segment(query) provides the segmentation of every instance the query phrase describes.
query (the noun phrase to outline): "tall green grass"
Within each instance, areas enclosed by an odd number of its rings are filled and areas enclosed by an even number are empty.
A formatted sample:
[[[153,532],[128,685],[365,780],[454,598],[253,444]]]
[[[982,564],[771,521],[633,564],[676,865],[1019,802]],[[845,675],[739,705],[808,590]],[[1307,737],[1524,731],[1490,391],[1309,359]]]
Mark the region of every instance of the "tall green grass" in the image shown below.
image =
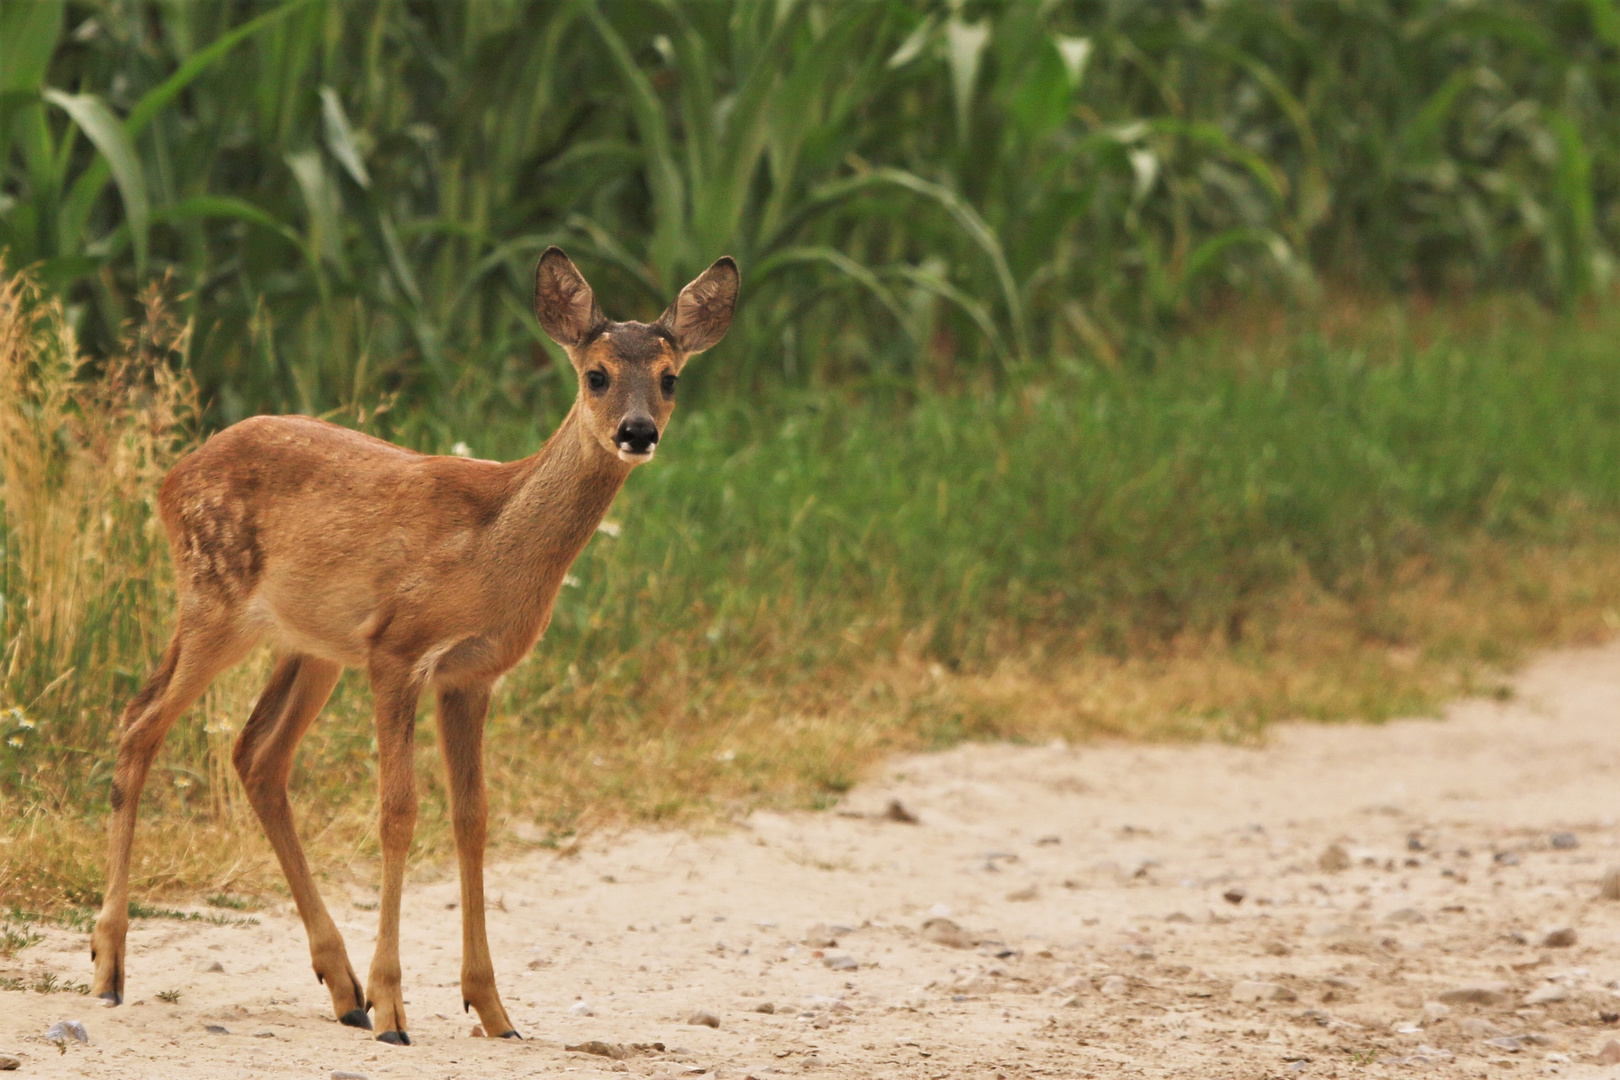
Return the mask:
[[[739,257],[747,284],[742,316],[717,359],[714,388],[820,386],[853,378],[938,386],[1075,357],[1107,367],[1151,365],[1199,305],[1228,291],[1308,296],[1322,277],[1420,291],[1512,286],[1564,303],[1611,284],[1620,229],[1620,10],[1613,1],[1249,0],[1216,4],[890,0],[582,0],[445,4],[399,0],[162,4],[40,0],[0,5],[0,247],[61,295],[92,353],[111,352],[141,282],[173,271],[197,330],[191,359],[214,423],[265,410],[351,408],[395,392],[456,427],[497,413],[516,418],[568,392],[528,311],[529,271],[544,244],[565,243],[621,316],[658,312],[674,288],[723,251]]]

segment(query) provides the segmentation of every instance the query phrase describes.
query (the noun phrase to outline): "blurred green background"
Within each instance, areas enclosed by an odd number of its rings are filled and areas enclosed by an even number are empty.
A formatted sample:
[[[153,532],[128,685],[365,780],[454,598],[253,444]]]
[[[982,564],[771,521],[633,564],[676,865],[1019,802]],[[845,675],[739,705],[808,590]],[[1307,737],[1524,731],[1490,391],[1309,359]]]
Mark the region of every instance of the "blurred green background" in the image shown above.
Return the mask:
[[[563,591],[547,641],[504,682],[489,742],[498,808],[560,835],[586,821],[713,812],[741,800],[813,803],[835,798],[885,752],[976,737],[1253,736],[1276,717],[1386,717],[1484,686],[1521,648],[1620,628],[1620,307],[1620,5],[1612,0],[1285,0],[1169,3],[1096,0],[370,0],[266,2],[0,0],[0,248],[14,280],[0,297],[0,801],[16,856],[0,883],[43,904],[92,900],[112,724],[163,644],[171,590],[151,500],[163,469],[207,431],[259,411],[310,411],[427,450],[509,458],[532,452],[574,396],[574,375],[530,314],[533,263],[548,243],[566,247],[614,318],[650,318],[719,254],[740,261],[744,299],[727,340],[692,364],[659,462],[636,473]],[[189,853],[136,874],[151,890],[216,882],[253,829],[229,779],[229,743],[266,671],[262,656],[219,687],[176,733],[150,797],[161,812],[190,816]],[[364,688],[351,677],[305,747],[295,785],[332,849],[368,850],[371,759]],[[424,842],[443,847],[434,793],[430,779]]]
[[[1277,0],[1181,3],[1092,0],[723,0],[248,2],[30,0],[0,5],[0,247],[70,301],[80,339],[94,352],[110,347],[141,283],[168,272],[197,328],[189,357],[216,424],[264,410],[324,411],[397,393],[468,435],[491,415],[572,396],[529,312],[531,265],[550,242],[570,250],[616,317],[652,317],[684,282],[723,252],[739,259],[747,286],[740,324],[697,381],[705,394],[847,382],[956,384],[1079,357],[1108,366],[1148,367],[1203,303],[1231,293],[1297,298],[1326,283],[1429,292],[1510,286],[1562,304],[1611,285],[1620,226],[1620,9],[1610,0]]]

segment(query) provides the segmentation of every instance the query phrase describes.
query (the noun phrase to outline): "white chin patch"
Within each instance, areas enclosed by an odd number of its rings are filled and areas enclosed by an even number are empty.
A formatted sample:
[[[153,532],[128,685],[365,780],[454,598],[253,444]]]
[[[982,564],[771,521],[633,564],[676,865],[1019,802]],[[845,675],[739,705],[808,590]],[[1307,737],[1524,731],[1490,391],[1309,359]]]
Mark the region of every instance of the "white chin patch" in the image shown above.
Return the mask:
[[[656,448],[656,443],[643,452],[638,453],[631,450],[628,443],[620,443],[617,450],[618,457],[623,461],[633,464],[645,463],[653,459]]]

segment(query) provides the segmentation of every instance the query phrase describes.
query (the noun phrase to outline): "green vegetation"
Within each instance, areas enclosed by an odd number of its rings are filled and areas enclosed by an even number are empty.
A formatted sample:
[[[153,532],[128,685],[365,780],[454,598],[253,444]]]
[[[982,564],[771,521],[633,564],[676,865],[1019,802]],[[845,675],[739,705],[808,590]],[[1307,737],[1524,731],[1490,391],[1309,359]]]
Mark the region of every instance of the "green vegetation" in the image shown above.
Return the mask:
[[[658,464],[637,472],[565,587],[547,641],[503,683],[487,746],[504,840],[559,847],[603,819],[671,820],[762,802],[825,806],[886,752],[985,737],[1253,737],[1277,717],[1385,717],[1481,688],[1526,645],[1596,638],[1620,623],[1620,396],[1613,258],[1620,234],[1620,11],[1612,0],[1456,3],[1332,0],[1206,4],[680,0],[149,4],[39,0],[0,14],[0,737],[0,896],[51,911],[96,901],[112,723],[164,644],[172,593],[153,501],[164,470],[209,430],[261,409],[313,411],[426,450],[508,458],[531,452],[573,397],[573,376],[529,315],[532,263],[547,243],[568,247],[613,315],[651,317],[696,270],[727,251],[742,263],[744,302],[729,338],[694,363]],[[147,790],[148,817],[185,828],[142,830],[135,881],[143,896],[210,894],[231,909],[277,876],[228,764],[230,745],[269,669],[262,654],[225,676],[172,735]],[[373,758],[365,688],[351,675],[304,746],[293,783],[315,858],[369,857]],[[443,850],[447,831],[429,727],[422,735],[423,849]]]
[[[554,406],[572,393],[528,312],[533,259],[548,242],[564,243],[616,311],[647,317],[721,252],[739,257],[746,285],[741,321],[699,381],[703,395],[851,381],[939,385],[1080,356],[1105,366],[1150,366],[1204,299],[1232,291],[1308,296],[1319,277],[1406,288],[1520,287],[1566,303],[1610,284],[1620,227],[1620,9],[1613,1],[1247,0],[1217,4],[886,0],[640,0],[440,4],[398,0],[167,4],[40,1],[0,9],[0,246],[73,304],[69,317],[94,354],[111,352],[145,282],[167,272],[196,333],[188,354],[216,423],[263,409],[368,412],[393,393],[448,429]]]

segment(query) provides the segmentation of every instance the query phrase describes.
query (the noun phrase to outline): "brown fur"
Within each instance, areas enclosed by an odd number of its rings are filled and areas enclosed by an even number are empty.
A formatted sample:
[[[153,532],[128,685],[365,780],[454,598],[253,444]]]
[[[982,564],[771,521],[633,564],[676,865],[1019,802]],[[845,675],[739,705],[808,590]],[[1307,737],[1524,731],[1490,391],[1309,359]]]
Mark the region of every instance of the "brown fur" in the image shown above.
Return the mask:
[[[323,421],[298,416],[250,418],[218,434],[169,472],[158,500],[177,572],[177,628],[160,667],[123,713],[113,784],[106,895],[92,940],[97,995],[122,1001],[130,852],[140,792],[165,733],[215,676],[263,641],[282,655],[238,740],[233,761],[282,867],[309,935],[313,965],[341,1021],[370,1028],[366,1010],[374,1010],[380,1041],[409,1043],[400,982],[399,917],[404,865],[416,818],[412,747],[418,697],[430,684],[436,693],[461,873],[464,933],[463,996],[490,1034],[516,1034],[499,999],[485,937],[482,868],[487,813],[482,764],[483,725],[493,681],[520,659],[545,631],[562,581],[636,463],[652,453],[626,452],[622,424],[649,423],[654,446],[674,407],[669,378],[726,332],[737,293],[736,264],[723,258],[684,290],[658,324],[607,323],[582,277],[563,253],[552,247],[536,267],[536,316],[568,353],[583,382],[574,407],[550,439],[530,458],[508,464],[420,454]],[[364,990],[318,892],[295,832],[286,786],[296,746],[325,703],[345,665],[367,669],[376,703],[383,875],[377,948]]]

